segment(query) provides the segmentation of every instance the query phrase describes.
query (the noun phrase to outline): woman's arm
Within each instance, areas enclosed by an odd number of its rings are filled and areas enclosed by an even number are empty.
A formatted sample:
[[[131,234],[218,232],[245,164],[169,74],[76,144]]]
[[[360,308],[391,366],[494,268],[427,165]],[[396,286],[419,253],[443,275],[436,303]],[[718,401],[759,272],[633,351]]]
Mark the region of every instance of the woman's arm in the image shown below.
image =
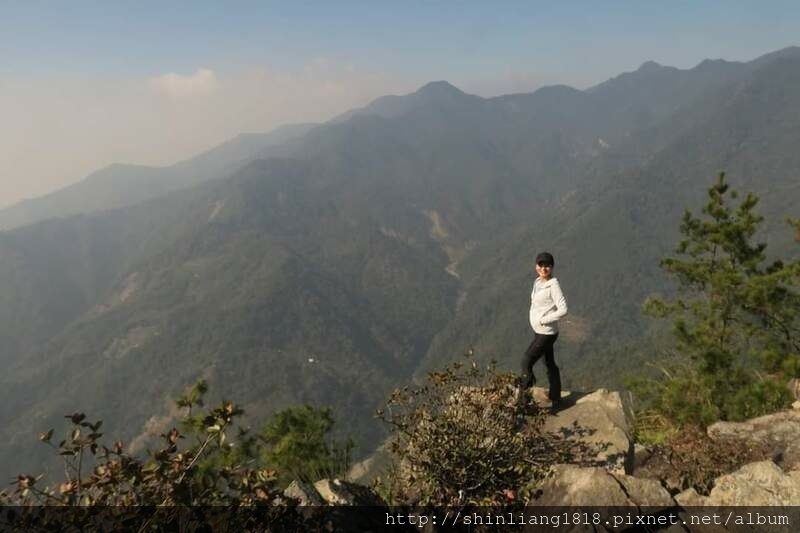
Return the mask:
[[[536,329],[538,318],[539,320],[538,314],[535,309],[534,303],[535,287],[535,281],[534,286],[531,292],[531,305],[529,311],[529,321],[531,328]]]

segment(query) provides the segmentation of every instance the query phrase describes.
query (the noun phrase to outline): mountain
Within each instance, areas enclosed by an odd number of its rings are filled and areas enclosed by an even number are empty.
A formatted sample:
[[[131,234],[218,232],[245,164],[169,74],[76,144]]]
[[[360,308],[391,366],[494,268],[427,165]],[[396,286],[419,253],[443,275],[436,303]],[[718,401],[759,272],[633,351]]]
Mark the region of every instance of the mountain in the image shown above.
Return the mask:
[[[384,99],[277,144],[271,157],[244,162],[234,173],[120,208],[40,222],[0,233],[0,361],[6,370],[0,382],[0,460],[17,468],[34,468],[42,458],[30,450],[31,435],[55,425],[67,410],[83,409],[105,420],[107,432],[142,447],[148,433],[163,431],[175,419],[169,399],[186,384],[205,377],[216,394],[243,402],[252,423],[287,405],[306,402],[331,406],[366,452],[383,433],[370,415],[392,389],[472,348],[484,359],[494,357],[512,371],[529,339],[527,315],[532,259],[542,249],[551,250],[572,311],[556,348],[567,386],[597,387],[616,383],[623,371],[640,368],[654,354],[629,348],[658,338],[660,330],[641,318],[638,306],[650,292],[670,290],[657,261],[673,249],[682,208],[697,208],[717,171],[727,169],[733,183],[763,196],[762,211],[772,223],[764,233],[776,253],[799,253],[779,220],[795,213],[800,195],[795,145],[800,138],[800,59],[793,50],[748,63],[704,62],[686,71],[650,64],[585,91],[555,85],[530,93],[486,99],[468,95],[441,81],[409,95]],[[233,155],[220,169],[236,167]],[[147,419],[156,406],[163,414]]]
[[[479,104],[483,99],[476,96],[467,94],[446,81],[435,81],[425,85],[414,93],[406,95],[389,95],[378,98],[365,107],[351,110],[331,120],[332,124],[344,122],[356,116],[373,115],[385,118],[396,118],[406,114],[413,110],[431,106],[450,109]]]
[[[557,274],[570,298],[571,315],[563,329],[561,352],[568,365],[577,367],[571,374],[576,387],[619,384],[620,368],[634,369],[641,360],[632,356],[630,342],[644,333],[656,337],[651,321],[643,318],[638,307],[648,294],[669,289],[657,260],[672,253],[678,238],[678,222],[685,207],[698,211],[710,182],[720,170],[726,170],[732,185],[742,191],[753,191],[761,197],[760,210],[767,218],[761,238],[768,242],[771,253],[780,257],[798,257],[799,251],[792,232],[783,222],[787,215],[797,217],[800,194],[800,160],[790,146],[800,135],[800,100],[796,90],[800,85],[800,55],[782,54],[770,61],[757,61],[758,69],[747,64],[735,83],[725,84],[682,107],[661,122],[636,134],[637,140],[604,150],[585,170],[591,180],[548,213],[550,220],[541,222],[542,227],[523,230],[489,249],[489,263],[481,265],[479,277],[473,283],[479,292],[471,291],[463,302],[463,311],[435,338],[422,370],[438,365],[455,343],[467,343],[480,353],[489,353],[513,367],[515,355],[526,342],[527,325],[514,318],[529,298],[524,288],[533,251],[537,249],[558,250]],[[498,273],[515,273],[508,278]]]
[[[127,206],[160,196],[171,191],[191,186],[213,179],[226,177],[249,161],[279,152],[278,147],[282,144],[302,136],[313,128],[315,124],[295,124],[281,127],[266,134],[244,134],[194,157],[167,167],[155,167],[138,165],[114,164],[93,173],[81,181],[38,198],[25,200],[0,210],[0,230],[18,227],[49,219],[84,213],[90,213]]]

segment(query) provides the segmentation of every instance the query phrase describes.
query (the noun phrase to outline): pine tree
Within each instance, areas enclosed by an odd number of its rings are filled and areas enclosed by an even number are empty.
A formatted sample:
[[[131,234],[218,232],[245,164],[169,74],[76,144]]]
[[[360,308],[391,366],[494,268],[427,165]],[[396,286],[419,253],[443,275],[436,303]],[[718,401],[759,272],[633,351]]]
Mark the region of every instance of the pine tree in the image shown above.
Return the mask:
[[[264,464],[280,472],[279,481],[283,486],[296,479],[311,482],[327,477],[336,477],[346,474],[354,444],[350,438],[338,443],[330,438],[335,424],[332,412],[328,407],[319,409],[308,405],[279,410],[259,433],[259,438],[265,446],[261,453],[261,459]]]
[[[769,412],[786,406],[790,398],[784,383],[800,373],[800,261],[786,263],[778,260],[766,266],[765,244],[753,242],[763,218],[755,212],[759,197],[749,193],[734,207],[730,204],[739,197],[725,181],[725,174],[721,173],[718,180],[708,191],[708,200],[699,217],[686,210],[680,228],[683,237],[676,248],[676,257],[663,258],[661,265],[679,283],[679,295],[673,299],[651,298],[644,305],[645,314],[672,318],[677,353],[682,361],[664,368],[664,380],[639,379],[630,383],[647,407],[680,424],[693,423],[707,424],[719,419],[736,420]],[[789,220],[791,224],[800,230],[799,222]]]

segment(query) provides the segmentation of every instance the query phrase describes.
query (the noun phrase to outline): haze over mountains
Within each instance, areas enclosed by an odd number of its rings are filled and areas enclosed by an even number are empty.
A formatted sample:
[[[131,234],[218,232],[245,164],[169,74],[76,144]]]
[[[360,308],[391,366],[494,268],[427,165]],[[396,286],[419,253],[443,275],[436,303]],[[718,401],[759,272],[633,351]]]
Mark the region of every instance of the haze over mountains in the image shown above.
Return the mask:
[[[312,128],[314,124],[286,125],[266,134],[242,134],[227,142],[187,160],[168,167],[154,167],[141,165],[115,164],[97,171],[79,182],[39,198],[29,199],[0,210],[0,229],[8,229],[33,223],[42,220],[82,213],[96,212],[134,204],[162,195],[168,192],[198,184],[216,178],[225,177],[256,158],[268,156],[271,149],[302,135]]]
[[[703,192],[722,169],[735,187],[760,194],[770,252],[797,257],[799,248],[782,222],[800,203],[800,48],[788,48],[747,63],[704,61],[689,71],[648,63],[585,91],[559,86],[488,99],[466,94],[446,82],[433,82],[408,95],[384,97],[322,125],[301,125],[258,136],[244,136],[169,169],[113,165],[64,190],[0,211],[0,306],[0,422],[0,464],[28,470],[39,464],[34,435],[57,424],[65,413],[80,409],[106,421],[105,431],[140,446],[144,436],[174,423],[169,400],[184,386],[201,377],[208,379],[214,393],[242,402],[254,422],[280,407],[305,402],[330,405],[366,453],[383,432],[371,415],[391,389],[473,347],[482,358],[494,357],[513,371],[530,335],[527,319],[533,256],[543,249],[551,250],[572,312],[557,346],[567,386],[604,387],[657,353],[630,348],[652,344],[659,332],[640,316],[639,305],[649,293],[670,289],[657,261],[674,248],[681,210],[702,205]]]

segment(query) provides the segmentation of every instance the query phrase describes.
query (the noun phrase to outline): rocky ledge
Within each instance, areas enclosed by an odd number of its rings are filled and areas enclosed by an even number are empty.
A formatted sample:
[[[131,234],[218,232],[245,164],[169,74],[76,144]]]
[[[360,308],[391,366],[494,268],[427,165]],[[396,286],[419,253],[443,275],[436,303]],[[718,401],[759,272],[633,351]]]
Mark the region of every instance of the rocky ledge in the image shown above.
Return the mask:
[[[741,422],[720,422],[708,427],[707,434],[711,441],[737,443],[760,450],[764,460],[748,463],[713,480],[710,492],[704,496],[692,488],[679,492],[666,480],[640,475],[638,466],[647,460],[651,449],[633,445],[630,412],[619,393],[602,389],[586,395],[579,395],[561,411],[547,420],[545,430],[580,441],[594,451],[595,464],[590,466],[571,464],[555,465],[553,478],[546,480],[536,498],[529,503],[536,505],[621,505],[657,508],[696,506],[796,506],[800,505],[800,407]]]
[[[721,422],[708,427],[707,435],[711,441],[739,442],[744,445],[757,447],[766,456],[759,460],[744,464],[715,478],[707,494],[701,494],[694,488],[679,490],[667,480],[655,478],[639,466],[648,459],[652,450],[638,445],[634,446],[630,411],[618,392],[601,389],[591,393],[570,395],[562,400],[563,408],[546,420],[544,429],[572,448],[582,450],[580,461],[554,465],[552,473],[527,504],[533,506],[619,506],[645,508],[651,513],[660,509],[678,509],[694,506],[800,506],[800,408],[784,411],[738,423]],[[385,505],[374,492],[362,485],[339,480],[321,480],[312,485],[295,482],[286,491],[286,495],[298,500],[304,505]],[[534,397],[542,405],[543,390],[534,390]]]

